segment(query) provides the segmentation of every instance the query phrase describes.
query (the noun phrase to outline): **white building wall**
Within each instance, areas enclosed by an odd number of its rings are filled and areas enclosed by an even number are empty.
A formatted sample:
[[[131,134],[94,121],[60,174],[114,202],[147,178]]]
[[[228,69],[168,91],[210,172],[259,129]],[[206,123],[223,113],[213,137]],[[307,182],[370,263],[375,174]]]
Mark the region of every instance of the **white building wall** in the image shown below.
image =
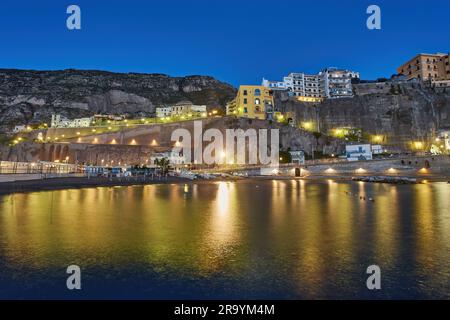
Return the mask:
[[[157,107],[155,111],[156,111],[156,117],[159,118],[163,118],[171,116],[172,110],[172,108],[170,107]]]
[[[353,90],[351,80],[353,78],[359,78],[359,73],[349,70],[334,68],[328,68],[317,74],[291,73],[288,76],[284,77],[282,82],[271,81],[266,79],[263,79],[262,85],[275,90],[287,90],[294,96],[298,97],[329,98],[336,98],[349,97],[353,96]]]
[[[348,161],[368,160],[372,160],[372,154],[371,145],[369,144],[356,144],[354,145],[346,145],[346,157]]]

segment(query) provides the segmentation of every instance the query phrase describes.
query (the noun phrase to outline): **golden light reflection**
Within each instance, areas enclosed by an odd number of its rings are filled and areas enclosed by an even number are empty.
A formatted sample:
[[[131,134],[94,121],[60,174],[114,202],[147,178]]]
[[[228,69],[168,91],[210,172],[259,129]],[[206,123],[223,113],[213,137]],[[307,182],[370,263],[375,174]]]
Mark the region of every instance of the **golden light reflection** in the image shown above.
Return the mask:
[[[450,225],[448,185],[432,183],[409,186],[390,186],[378,184],[296,180],[250,181],[194,183],[137,187],[97,188],[27,193],[0,197],[0,259],[19,269],[23,265],[50,269],[73,260],[89,267],[95,266],[120,268],[130,262],[144,266],[165,277],[172,272],[198,280],[221,273],[231,277],[253,276],[265,268],[276,276],[286,278],[293,283],[294,293],[306,293],[310,297],[319,297],[335,276],[334,270],[348,270],[353,274],[353,266],[359,266],[366,252],[372,252],[377,263],[391,267],[405,256],[400,252],[406,249],[409,258],[424,278],[438,283],[447,278],[441,267],[449,260]],[[375,202],[363,201],[359,196],[374,197]]]
[[[400,199],[396,185],[376,185],[377,190],[376,195],[372,195],[375,201],[371,205],[374,209],[374,213],[373,217],[374,225],[375,249],[378,255],[383,256],[385,260],[386,267],[392,268],[396,262],[401,244],[396,240],[398,235],[401,231],[400,218]]]
[[[412,197],[416,211],[414,217],[418,236],[416,244],[417,246],[416,257],[421,263],[423,268],[427,268],[431,271],[434,266],[433,261],[429,259],[429,253],[432,252],[434,247],[437,243],[434,220],[434,216],[436,215],[435,204],[433,200],[433,186],[428,184],[421,184],[417,185],[414,185],[414,197]]]
[[[229,209],[229,204],[230,198],[229,200],[230,195],[229,184],[228,186],[226,182],[220,182],[217,194],[217,211],[221,216],[227,214]]]
[[[205,230],[206,234],[201,257],[198,262],[202,273],[207,274],[218,271],[224,265],[228,264],[230,259],[236,254],[232,249],[236,244],[241,236],[237,230],[236,217],[236,196],[235,184],[227,182],[219,182],[214,203],[213,210],[209,218],[209,224]]]

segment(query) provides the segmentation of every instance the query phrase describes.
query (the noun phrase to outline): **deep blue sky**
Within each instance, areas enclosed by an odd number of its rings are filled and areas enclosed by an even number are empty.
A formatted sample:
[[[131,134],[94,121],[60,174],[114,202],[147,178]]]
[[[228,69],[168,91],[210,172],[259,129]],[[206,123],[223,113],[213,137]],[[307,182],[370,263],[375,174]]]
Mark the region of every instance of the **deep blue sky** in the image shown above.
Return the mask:
[[[164,73],[171,75],[205,74],[235,84],[260,84],[262,77],[275,80],[290,72],[317,72],[328,65],[360,70],[363,79],[390,76],[398,65],[418,52],[450,52],[450,0],[423,1],[411,0],[287,0],[283,1],[209,0],[129,0],[125,1],[75,0],[2,0],[0,4],[0,68],[53,69],[78,68],[127,72]],[[82,12],[82,31],[69,31],[66,27],[66,7],[71,4],[80,5]],[[366,27],[366,7],[371,4],[378,4],[382,10],[382,30],[369,31]]]

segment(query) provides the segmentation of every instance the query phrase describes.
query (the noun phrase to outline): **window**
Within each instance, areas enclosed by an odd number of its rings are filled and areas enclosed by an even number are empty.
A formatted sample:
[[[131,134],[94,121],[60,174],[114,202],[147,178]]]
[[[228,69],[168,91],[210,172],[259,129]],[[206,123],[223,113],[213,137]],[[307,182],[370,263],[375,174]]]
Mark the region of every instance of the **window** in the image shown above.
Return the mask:
[[[259,98],[255,98],[255,105],[259,105],[260,103],[260,99]]]
[[[248,111],[247,107],[244,107],[243,111],[244,109],[244,113],[248,113]]]
[[[260,89],[255,89],[254,95],[256,96],[260,96],[261,94],[261,93]]]
[[[247,104],[247,98],[244,98],[243,101],[244,104]]]
[[[247,94],[247,90],[244,90],[243,93],[244,96],[247,96],[248,92]]]

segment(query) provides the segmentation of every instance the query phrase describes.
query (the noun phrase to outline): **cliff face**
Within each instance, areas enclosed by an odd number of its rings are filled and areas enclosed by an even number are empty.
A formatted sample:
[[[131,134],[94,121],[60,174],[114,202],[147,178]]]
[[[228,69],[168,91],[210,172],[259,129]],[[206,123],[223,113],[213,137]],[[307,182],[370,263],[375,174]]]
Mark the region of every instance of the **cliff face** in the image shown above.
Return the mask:
[[[334,128],[343,127],[360,128],[365,136],[376,135],[383,136],[382,144],[403,148],[408,147],[412,141],[421,141],[427,145],[435,138],[438,131],[450,129],[450,93],[440,89],[439,91],[416,84],[393,85],[389,84],[375,84],[369,91],[367,87],[363,89],[357,87],[355,91],[360,94],[352,98],[327,100],[320,104],[300,103],[294,99],[283,96],[277,96],[278,107],[283,111],[293,111],[298,122],[312,122],[317,129],[317,123],[320,131],[326,133]]]
[[[232,99],[235,94],[235,90],[232,86],[207,76],[170,77],[162,74],[155,74],[117,73],[98,71],[67,70],[59,71],[36,71],[0,69],[0,130],[16,124],[29,124],[49,121],[52,113],[58,113],[71,118],[89,116],[97,113],[110,114],[127,114],[131,116],[148,116],[154,113],[155,106],[174,103],[184,100],[189,100],[196,104],[211,106],[225,106],[226,102]]]

